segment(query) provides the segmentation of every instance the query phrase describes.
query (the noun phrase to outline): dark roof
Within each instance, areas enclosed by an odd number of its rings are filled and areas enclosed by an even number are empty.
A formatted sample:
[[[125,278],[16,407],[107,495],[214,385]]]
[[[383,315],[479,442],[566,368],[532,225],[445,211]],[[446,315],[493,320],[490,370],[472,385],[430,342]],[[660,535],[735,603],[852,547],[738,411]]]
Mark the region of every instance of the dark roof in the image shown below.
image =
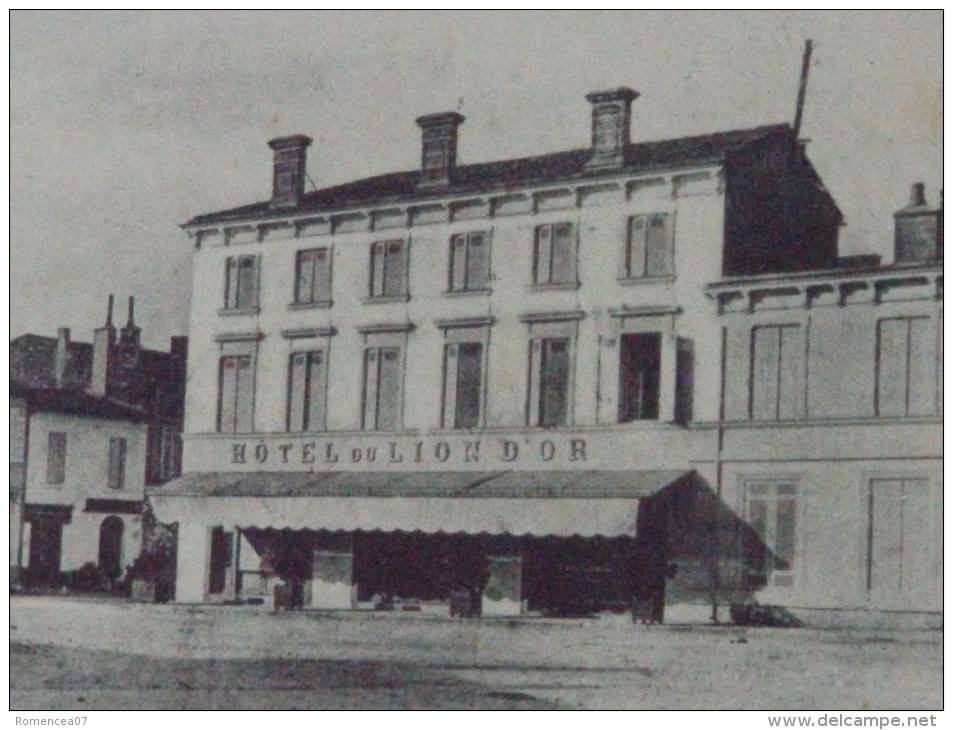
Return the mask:
[[[402,201],[423,200],[454,195],[513,189],[527,185],[559,182],[617,174],[618,168],[608,171],[588,170],[584,167],[591,155],[591,149],[578,149],[526,158],[460,166],[456,168],[452,184],[435,189],[417,189],[420,170],[391,173],[306,193],[296,209],[270,210],[268,201],[194,217],[185,225],[197,225],[288,214],[315,213]],[[625,151],[625,171],[641,172],[687,165],[721,162],[727,153],[757,141],[771,137],[791,137],[791,129],[786,123],[705,135],[628,145]]]
[[[105,412],[121,417],[141,417],[147,415],[176,420],[181,418],[184,398],[184,363],[170,353],[142,348],[135,363],[125,363],[114,349],[106,397],[92,396],[86,392],[91,382],[93,345],[85,342],[70,342],[67,347],[68,357],[61,387],[57,388],[54,371],[57,339],[33,334],[25,334],[10,342],[10,378],[11,392],[20,392],[30,397],[31,403],[46,409],[83,413],[86,408],[90,415]]]
[[[87,417],[140,422],[147,420],[149,415],[144,407],[134,406],[105,397],[96,396],[77,390],[37,388],[25,387],[19,384],[11,383],[11,395],[22,396],[26,398],[31,411],[49,411]]]

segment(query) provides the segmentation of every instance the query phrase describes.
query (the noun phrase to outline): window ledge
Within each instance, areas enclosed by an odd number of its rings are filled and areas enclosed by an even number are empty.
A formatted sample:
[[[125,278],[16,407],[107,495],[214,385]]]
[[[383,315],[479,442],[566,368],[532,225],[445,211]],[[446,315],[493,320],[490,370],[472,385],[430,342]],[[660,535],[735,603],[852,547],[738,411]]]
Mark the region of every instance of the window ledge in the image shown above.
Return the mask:
[[[481,288],[477,289],[447,290],[443,292],[444,295],[450,297],[463,297],[486,296],[490,295],[492,292],[492,288]]]
[[[333,304],[333,300],[328,299],[326,300],[320,300],[312,302],[293,302],[288,305],[288,309],[291,311],[301,310],[322,309],[330,308]]]
[[[402,295],[366,297],[362,299],[362,304],[377,304],[400,303],[407,303],[410,299],[410,294],[402,294]]]
[[[627,286],[632,286],[675,283],[676,278],[674,275],[666,275],[662,276],[626,277],[617,277],[617,281],[620,285]]]
[[[255,307],[233,308],[222,308],[217,311],[220,316],[233,316],[254,315],[260,313],[260,307],[256,306]]]
[[[530,285],[530,291],[534,292],[547,291],[569,290],[571,291],[578,290],[581,285],[579,281],[573,281],[575,282],[552,283],[537,283]]]

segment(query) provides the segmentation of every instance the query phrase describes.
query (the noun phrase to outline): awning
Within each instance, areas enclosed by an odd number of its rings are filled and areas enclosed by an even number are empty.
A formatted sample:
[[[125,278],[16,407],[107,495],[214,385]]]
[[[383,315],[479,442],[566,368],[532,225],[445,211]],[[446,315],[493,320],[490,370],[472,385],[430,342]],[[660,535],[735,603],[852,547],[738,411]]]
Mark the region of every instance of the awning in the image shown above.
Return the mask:
[[[187,475],[150,491],[150,498],[161,520],[196,519],[212,524],[298,529],[412,531],[480,534],[614,536],[634,536],[639,500],[653,495],[690,474],[683,471],[586,471],[452,472],[325,472],[321,473],[225,472]]]

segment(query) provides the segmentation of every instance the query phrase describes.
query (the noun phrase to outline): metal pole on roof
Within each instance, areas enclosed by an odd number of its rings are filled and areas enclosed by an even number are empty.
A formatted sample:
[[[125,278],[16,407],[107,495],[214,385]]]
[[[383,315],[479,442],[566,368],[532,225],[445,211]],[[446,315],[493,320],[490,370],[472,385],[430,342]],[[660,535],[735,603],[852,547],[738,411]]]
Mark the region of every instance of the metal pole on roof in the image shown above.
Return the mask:
[[[800,132],[806,95],[810,61],[812,50],[812,40],[809,39],[805,41],[805,46],[797,101],[795,118],[793,126],[793,134],[795,141],[798,139]]]

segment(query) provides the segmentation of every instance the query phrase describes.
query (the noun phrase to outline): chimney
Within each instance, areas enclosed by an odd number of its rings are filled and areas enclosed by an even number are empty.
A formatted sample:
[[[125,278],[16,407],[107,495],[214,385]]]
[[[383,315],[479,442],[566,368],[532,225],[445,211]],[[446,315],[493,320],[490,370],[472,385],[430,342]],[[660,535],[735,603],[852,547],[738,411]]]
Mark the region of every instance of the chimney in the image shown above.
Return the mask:
[[[625,148],[630,142],[631,103],[639,96],[638,92],[625,87],[587,94],[586,99],[592,104],[592,154],[586,166],[589,169],[620,167],[625,163]]]
[[[304,186],[306,171],[306,149],[312,142],[312,138],[302,135],[295,135],[273,139],[267,143],[274,151],[273,164],[273,190],[270,208],[292,208],[298,205],[304,193]]]
[[[118,348],[120,356],[125,367],[135,367],[138,363],[141,347],[141,328],[137,327],[134,322],[134,297],[130,296],[128,302],[128,318],[127,323],[120,331],[119,347]]]
[[[172,357],[183,363],[187,360],[188,346],[188,336],[172,336],[170,343],[170,353]]]
[[[65,372],[68,362],[68,349],[70,341],[70,328],[59,328],[57,334],[57,340],[54,361],[54,383],[56,388],[62,388],[64,385],[64,378]]]
[[[932,207],[927,202],[923,183],[916,183],[912,186],[910,201],[908,205],[894,214],[895,224],[895,238],[894,263],[902,263],[936,261],[942,260],[942,208]]]
[[[110,294],[108,300],[107,320],[104,327],[98,328],[94,331],[93,356],[91,370],[91,379],[88,389],[92,395],[101,396],[106,395],[111,367],[112,352],[116,339],[116,331],[112,321],[114,297]]]
[[[453,181],[456,167],[458,131],[458,127],[465,121],[465,117],[455,112],[445,112],[418,117],[416,122],[422,131],[421,176],[417,187],[436,187],[448,185]]]

